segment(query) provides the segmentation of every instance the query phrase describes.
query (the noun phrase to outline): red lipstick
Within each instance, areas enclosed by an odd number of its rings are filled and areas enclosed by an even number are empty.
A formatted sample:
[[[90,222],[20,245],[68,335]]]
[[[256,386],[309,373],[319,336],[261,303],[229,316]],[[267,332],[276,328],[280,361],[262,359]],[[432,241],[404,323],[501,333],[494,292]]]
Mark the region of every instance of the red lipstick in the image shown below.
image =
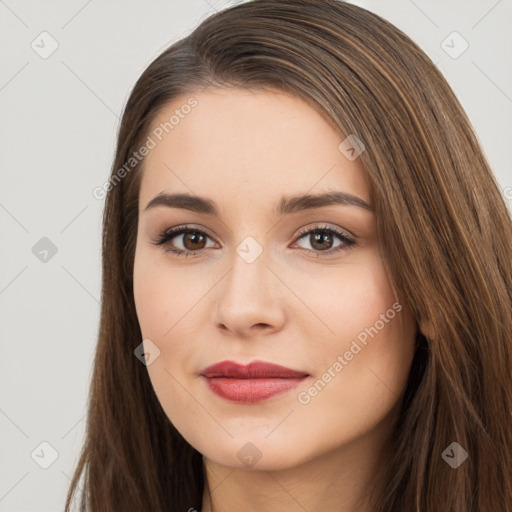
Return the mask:
[[[200,374],[204,377],[210,390],[219,396],[228,400],[241,403],[256,403],[290,390],[296,387],[310,375],[305,372],[298,371],[275,364],[258,361],[253,362],[247,365],[242,365],[232,361],[224,361],[203,369]]]

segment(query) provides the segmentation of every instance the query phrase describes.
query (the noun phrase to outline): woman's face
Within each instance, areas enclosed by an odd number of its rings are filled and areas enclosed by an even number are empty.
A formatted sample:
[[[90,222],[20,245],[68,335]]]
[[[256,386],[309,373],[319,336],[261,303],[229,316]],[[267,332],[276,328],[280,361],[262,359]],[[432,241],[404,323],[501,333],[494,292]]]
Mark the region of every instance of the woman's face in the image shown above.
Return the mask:
[[[212,462],[236,468],[285,469],[358,443],[386,438],[393,412],[406,383],[414,351],[415,323],[406,305],[398,303],[388,280],[377,237],[375,215],[371,210],[369,189],[358,153],[363,147],[352,144],[305,101],[279,92],[211,89],[205,92],[178,97],[160,113],[152,125],[139,198],[139,219],[134,272],[134,290],[136,309],[148,358],[146,364],[154,390],[168,418],[188,442]],[[255,361],[276,364],[298,373],[287,375],[265,367],[252,373],[243,366]],[[163,245],[154,244],[166,230],[187,226],[186,233],[171,233]],[[217,372],[206,373],[205,368],[223,361],[237,362]],[[165,195],[181,194],[182,199],[165,199]],[[303,198],[330,193],[332,198]],[[178,254],[171,251],[192,251],[196,254]]]

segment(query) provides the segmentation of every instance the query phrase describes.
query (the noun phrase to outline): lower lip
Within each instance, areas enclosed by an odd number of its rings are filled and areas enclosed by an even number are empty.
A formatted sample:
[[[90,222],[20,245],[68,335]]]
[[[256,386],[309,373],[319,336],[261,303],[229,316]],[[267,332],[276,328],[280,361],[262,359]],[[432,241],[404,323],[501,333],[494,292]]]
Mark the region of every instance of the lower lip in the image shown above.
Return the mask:
[[[245,379],[227,378],[219,377],[205,378],[209,389],[214,393],[223,398],[234,402],[243,403],[254,403],[262,401],[279,394],[286,392],[295,388],[308,377],[306,376],[295,378],[265,378]]]

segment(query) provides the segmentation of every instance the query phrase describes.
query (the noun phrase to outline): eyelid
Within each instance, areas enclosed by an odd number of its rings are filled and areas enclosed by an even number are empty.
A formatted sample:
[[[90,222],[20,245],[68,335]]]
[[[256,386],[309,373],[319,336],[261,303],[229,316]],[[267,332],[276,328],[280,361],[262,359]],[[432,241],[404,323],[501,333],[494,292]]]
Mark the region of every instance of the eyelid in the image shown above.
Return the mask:
[[[356,241],[358,237],[353,233],[349,230],[336,225],[333,225],[328,222],[319,221],[312,224],[313,225],[308,225],[304,227],[299,229],[299,230],[295,236],[297,238],[310,231],[318,230],[319,231],[323,229],[328,230],[338,231],[344,234],[349,238],[353,239],[353,241]]]
[[[293,235],[294,241],[301,236],[313,230],[329,229],[335,231],[340,231],[348,237],[354,239],[354,242],[358,238],[354,233],[347,229],[330,223],[326,221],[316,221],[301,228]],[[212,235],[208,229],[203,226],[192,223],[190,224],[186,224],[174,226],[159,231],[159,234],[169,232],[173,230],[176,231],[183,229],[197,230],[199,232],[203,232],[218,243],[215,236]]]

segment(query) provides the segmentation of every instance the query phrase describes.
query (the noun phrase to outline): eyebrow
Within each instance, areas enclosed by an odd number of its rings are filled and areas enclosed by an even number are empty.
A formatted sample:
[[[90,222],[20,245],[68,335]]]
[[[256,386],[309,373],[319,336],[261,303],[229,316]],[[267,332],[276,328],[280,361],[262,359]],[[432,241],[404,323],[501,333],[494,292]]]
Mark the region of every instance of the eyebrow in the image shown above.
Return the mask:
[[[372,212],[373,208],[368,203],[356,196],[343,192],[334,191],[320,194],[308,194],[290,197],[283,197],[276,208],[273,209],[274,213],[280,215],[291,214],[295,213],[333,205],[354,206]],[[158,206],[183,209],[198,213],[210,215],[219,217],[219,210],[214,201],[204,197],[182,193],[172,194],[161,193],[151,199],[145,208],[145,211],[149,210]]]

